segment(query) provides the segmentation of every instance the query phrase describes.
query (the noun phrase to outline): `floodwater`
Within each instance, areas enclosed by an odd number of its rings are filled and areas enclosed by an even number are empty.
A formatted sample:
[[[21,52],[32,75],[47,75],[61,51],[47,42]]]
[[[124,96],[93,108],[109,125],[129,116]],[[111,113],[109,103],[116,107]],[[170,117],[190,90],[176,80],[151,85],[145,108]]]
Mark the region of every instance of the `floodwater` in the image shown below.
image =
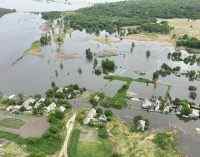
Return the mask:
[[[200,68],[196,65],[191,67],[180,63],[175,63],[167,59],[167,54],[174,51],[174,47],[170,45],[153,42],[147,42],[135,41],[135,46],[133,52],[130,51],[131,47],[131,41],[127,40],[120,40],[111,35],[110,40],[113,41],[108,44],[98,40],[94,34],[87,34],[86,32],[74,31],[66,35],[65,41],[61,46],[54,44],[43,47],[39,55],[29,54],[24,55],[24,51],[31,47],[31,44],[35,41],[39,39],[44,30],[40,29],[45,25],[45,21],[41,19],[40,15],[28,13],[17,12],[3,16],[0,20],[0,42],[6,44],[1,44],[0,71],[1,75],[0,80],[0,91],[6,94],[20,93],[29,94],[34,94],[39,92],[43,93],[50,85],[52,81],[61,86],[66,84],[75,83],[85,87],[90,90],[100,90],[105,92],[110,95],[114,95],[117,90],[122,84],[122,82],[110,83],[101,76],[95,76],[93,69],[93,64],[87,61],[85,57],[85,49],[90,48],[94,52],[98,54],[105,50],[108,51],[114,50],[117,56],[109,57],[115,61],[117,65],[116,74],[135,78],[142,77],[151,79],[154,71],[158,70],[163,63],[166,63],[173,66],[180,65],[183,72],[189,69]],[[199,87],[200,83],[196,81],[191,82],[187,79],[183,77],[178,78],[172,75],[164,78],[160,78],[159,82],[156,87],[134,82],[131,86],[129,90],[135,93],[140,97],[146,97],[150,98],[152,95],[161,96],[165,95],[168,89],[167,85],[171,86],[170,93],[172,97],[187,98],[189,99],[189,93],[188,88],[190,84]],[[105,31],[100,34],[101,40],[105,40]],[[146,57],[146,50],[150,50],[151,54],[149,58]],[[198,95],[196,99],[192,101],[199,103],[200,99],[200,95]],[[81,69],[82,73],[78,73],[78,69]],[[63,69],[60,68],[61,64],[63,65]],[[63,55],[68,57],[63,59]],[[102,58],[98,58],[100,63]],[[141,77],[140,73],[144,73]],[[196,92],[200,92],[198,88]]]
[[[18,12],[6,15],[0,18],[0,50],[0,91],[8,95],[10,94],[21,93],[28,95],[39,93],[44,93],[49,87],[53,81],[60,86],[75,83],[90,90],[99,91],[103,91],[108,95],[113,96],[123,83],[118,81],[110,82],[103,79],[103,76],[96,76],[93,71],[93,64],[87,61],[85,57],[85,52],[86,48],[91,48],[92,52],[101,53],[101,51],[115,49],[117,56],[109,57],[115,61],[117,65],[116,74],[135,78],[139,77],[152,78],[152,73],[160,68],[164,62],[173,66],[180,65],[183,71],[190,69],[199,68],[197,65],[193,66],[187,66],[183,64],[169,61],[166,54],[175,50],[173,46],[154,42],[147,42],[135,41],[135,46],[133,52],[130,51],[132,41],[126,40],[121,41],[112,36],[115,42],[108,44],[104,44],[96,39],[95,34],[87,34],[86,32],[74,31],[66,35],[63,45],[54,44],[43,47],[39,55],[29,54],[24,55],[24,51],[28,49],[34,41],[38,40],[43,32],[42,27],[46,21],[41,19],[40,15],[28,13],[27,11],[47,11],[58,10],[56,11],[71,10],[95,4],[91,1],[76,0],[65,3],[62,0],[54,2],[38,0],[14,0],[0,0],[0,7],[11,8],[15,8]],[[198,146],[200,143],[200,138],[195,131],[196,126],[200,128],[199,121],[191,121],[187,123],[177,119],[174,115],[163,115],[155,113],[147,113],[143,111],[137,105],[132,108],[127,108],[120,111],[115,111],[121,118],[125,120],[139,114],[144,115],[152,121],[152,128],[159,129],[168,128],[169,124],[173,123],[173,127],[177,126],[181,132],[180,137],[181,149],[189,155],[193,157],[199,157],[199,151]],[[194,85],[200,88],[200,83],[196,81],[191,82],[184,78],[177,78],[174,76],[169,76],[164,78],[160,78],[159,82],[156,88],[152,85],[147,85],[140,83],[133,82],[129,91],[136,93],[137,97],[146,97],[150,98],[152,95],[161,96],[165,95],[168,89],[167,85],[171,86],[170,91],[171,97],[189,98],[188,85]],[[149,58],[146,57],[146,50],[150,50],[151,54]],[[200,99],[200,94],[194,102],[199,103]],[[102,32],[99,37],[104,38],[106,33]],[[98,58],[99,64],[102,58]],[[62,58],[63,55],[69,57]],[[80,68],[82,72],[77,72]],[[144,73],[142,76],[138,73]],[[200,89],[196,90],[198,94]],[[79,57],[73,58],[74,55]]]

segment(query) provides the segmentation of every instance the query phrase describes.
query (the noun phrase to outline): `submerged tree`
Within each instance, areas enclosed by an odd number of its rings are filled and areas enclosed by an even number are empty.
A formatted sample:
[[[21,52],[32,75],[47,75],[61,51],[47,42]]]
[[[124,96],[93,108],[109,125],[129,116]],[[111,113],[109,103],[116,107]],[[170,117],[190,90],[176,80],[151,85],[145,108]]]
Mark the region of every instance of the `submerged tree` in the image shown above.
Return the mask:
[[[90,48],[88,48],[87,50],[86,48],[86,52],[85,50],[87,60],[90,61],[93,59],[93,53],[92,53]]]
[[[62,62],[61,64],[60,62],[60,69],[63,70],[63,66],[64,67]]]
[[[114,72],[115,68],[115,64],[113,60],[105,59],[106,60],[102,60],[102,68],[104,73],[113,72]]]
[[[81,74],[82,74],[82,69],[80,68],[78,68],[78,73]]]
[[[98,60],[96,58],[94,59],[93,68],[95,69],[96,68],[98,64]]]
[[[147,50],[146,53],[146,58],[148,59],[151,55],[151,54],[150,50]]]

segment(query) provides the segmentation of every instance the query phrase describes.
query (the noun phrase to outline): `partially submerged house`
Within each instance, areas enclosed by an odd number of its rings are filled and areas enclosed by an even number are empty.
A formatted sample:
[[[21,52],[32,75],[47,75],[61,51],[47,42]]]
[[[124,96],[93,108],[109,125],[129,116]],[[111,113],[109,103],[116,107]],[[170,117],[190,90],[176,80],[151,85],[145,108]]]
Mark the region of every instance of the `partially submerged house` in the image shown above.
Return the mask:
[[[143,99],[145,100],[142,102],[142,108],[145,109],[150,109],[152,106],[153,105],[151,101],[147,99]]]

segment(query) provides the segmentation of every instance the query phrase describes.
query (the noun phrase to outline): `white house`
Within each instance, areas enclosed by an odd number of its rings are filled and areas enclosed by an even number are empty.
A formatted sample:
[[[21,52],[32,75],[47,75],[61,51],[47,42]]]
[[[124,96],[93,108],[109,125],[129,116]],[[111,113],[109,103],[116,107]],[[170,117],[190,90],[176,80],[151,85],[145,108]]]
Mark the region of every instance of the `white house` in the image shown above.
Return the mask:
[[[52,103],[47,107],[46,108],[47,113],[48,113],[55,110],[57,105],[53,102],[54,103]]]
[[[32,107],[31,104],[35,103],[36,100],[30,97],[31,98],[29,98],[22,104],[28,112],[29,111],[33,108]]]
[[[157,99],[156,98],[155,105],[155,111],[158,112],[160,108],[160,101]]]
[[[152,103],[147,99],[145,99],[142,104],[142,108],[144,109],[148,109],[152,107]]]
[[[63,106],[60,106],[59,109],[62,113],[63,112],[67,109]]]
[[[140,130],[144,131],[145,130],[145,126],[146,124],[145,120],[140,120],[138,121],[139,123],[137,129]]]
[[[11,95],[7,98],[10,100],[14,99],[16,96],[17,95],[12,94],[14,95]]]
[[[57,93],[63,93],[63,88],[59,88],[56,92]]]
[[[199,118],[199,110],[193,109],[192,108],[192,113],[190,115],[191,118],[196,118],[194,119]]]
[[[102,114],[99,118],[100,121],[103,122],[107,122],[107,116],[106,118],[105,114]]]
[[[88,113],[86,118],[84,119],[83,123],[86,125],[90,123],[90,121],[94,119],[96,115],[96,111],[93,107]]]

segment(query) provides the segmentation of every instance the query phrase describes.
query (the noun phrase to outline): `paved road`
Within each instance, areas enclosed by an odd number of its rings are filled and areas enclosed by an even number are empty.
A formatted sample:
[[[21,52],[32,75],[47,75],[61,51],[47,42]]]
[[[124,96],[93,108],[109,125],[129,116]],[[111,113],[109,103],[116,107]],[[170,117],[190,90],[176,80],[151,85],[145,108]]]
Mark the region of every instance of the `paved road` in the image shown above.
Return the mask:
[[[73,129],[76,117],[76,113],[74,113],[72,117],[67,121],[66,126],[67,133],[65,139],[63,146],[60,152],[59,157],[68,157],[67,147],[70,137],[71,133]]]

